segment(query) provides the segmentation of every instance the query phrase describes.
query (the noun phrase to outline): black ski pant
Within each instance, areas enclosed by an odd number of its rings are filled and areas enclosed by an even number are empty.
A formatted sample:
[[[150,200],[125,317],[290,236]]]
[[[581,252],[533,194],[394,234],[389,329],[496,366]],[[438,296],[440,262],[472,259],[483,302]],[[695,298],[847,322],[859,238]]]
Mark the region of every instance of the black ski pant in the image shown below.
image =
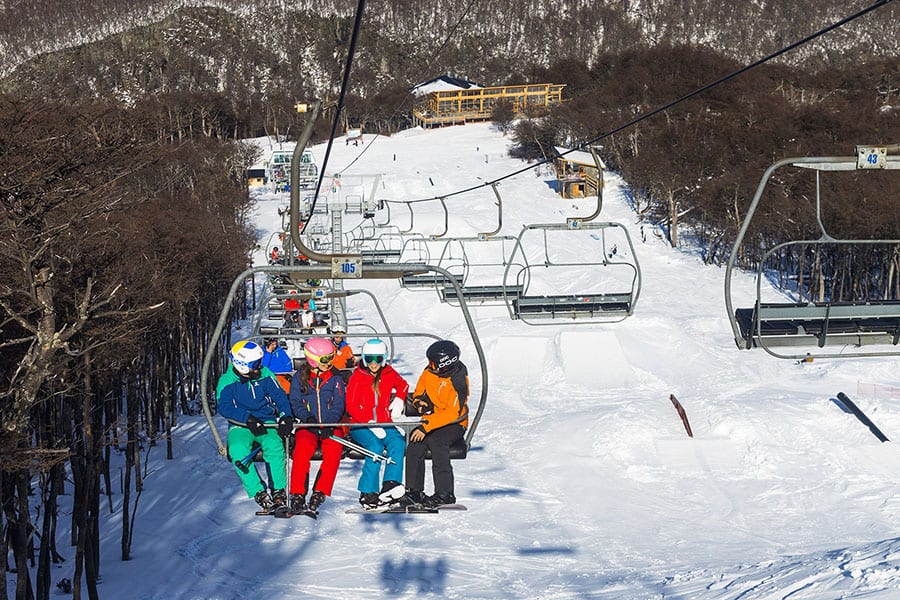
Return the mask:
[[[424,492],[425,460],[427,450],[431,450],[432,468],[435,494],[454,495],[454,480],[450,457],[450,448],[453,443],[464,436],[465,430],[460,424],[451,424],[434,430],[426,435],[422,442],[409,442],[406,449],[406,485],[409,491]]]

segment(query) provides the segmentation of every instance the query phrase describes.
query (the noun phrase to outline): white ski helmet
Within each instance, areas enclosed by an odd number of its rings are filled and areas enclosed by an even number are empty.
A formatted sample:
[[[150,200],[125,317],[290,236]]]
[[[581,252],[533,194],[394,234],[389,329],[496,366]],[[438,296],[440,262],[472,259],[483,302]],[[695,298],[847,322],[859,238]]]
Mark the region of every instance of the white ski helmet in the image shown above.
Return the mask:
[[[361,353],[365,362],[365,356],[379,356],[386,357],[388,351],[385,342],[377,338],[373,338],[366,341],[363,345]]]
[[[244,340],[236,343],[231,347],[230,358],[235,370],[242,375],[247,375],[252,370],[257,370],[261,368],[262,361],[264,354],[262,348],[254,342],[249,340]]]

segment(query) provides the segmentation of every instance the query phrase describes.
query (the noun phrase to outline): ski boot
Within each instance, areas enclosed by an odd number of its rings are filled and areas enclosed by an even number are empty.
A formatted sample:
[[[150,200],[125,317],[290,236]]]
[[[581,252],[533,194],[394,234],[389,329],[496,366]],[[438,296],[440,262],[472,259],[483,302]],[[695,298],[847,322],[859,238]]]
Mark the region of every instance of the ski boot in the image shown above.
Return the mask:
[[[320,506],[325,502],[326,496],[320,491],[314,491],[310,498],[308,505],[308,509],[312,512],[317,513]]]
[[[296,494],[291,497],[290,504],[290,512],[293,514],[303,514],[308,510],[305,499],[305,495],[300,494]]]
[[[256,514],[259,515],[266,515],[272,513],[273,503],[268,491],[264,489],[257,493],[254,497],[255,502],[259,505],[260,509]]]
[[[284,489],[274,490],[272,494],[272,506],[271,510],[275,517],[285,518],[289,516],[289,512],[287,504],[287,497]]]
[[[443,505],[454,504],[456,503],[456,497],[451,493],[436,493],[425,498],[423,505],[428,508],[438,508]]]
[[[360,495],[359,502],[363,509],[368,510],[375,510],[379,505],[379,495],[373,491],[369,493],[361,493]]]
[[[414,491],[410,490],[402,497],[398,501],[399,506],[405,508],[416,508],[421,507],[428,497],[421,491]]]

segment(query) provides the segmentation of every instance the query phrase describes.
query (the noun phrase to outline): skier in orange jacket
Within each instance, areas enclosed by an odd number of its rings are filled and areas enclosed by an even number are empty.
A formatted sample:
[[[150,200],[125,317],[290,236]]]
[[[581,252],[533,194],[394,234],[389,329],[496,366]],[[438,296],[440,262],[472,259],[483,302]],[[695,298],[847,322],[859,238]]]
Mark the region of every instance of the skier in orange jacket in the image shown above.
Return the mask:
[[[469,384],[466,366],[460,360],[460,351],[458,346],[450,340],[441,340],[431,345],[427,350],[428,365],[419,378],[413,396],[413,405],[424,422],[410,432],[406,453],[406,479],[407,493],[401,503],[408,505],[421,505],[432,507],[455,503],[453,470],[450,459],[450,447],[463,437],[468,423],[468,406]],[[425,454],[431,449],[434,495],[428,496],[424,494]]]

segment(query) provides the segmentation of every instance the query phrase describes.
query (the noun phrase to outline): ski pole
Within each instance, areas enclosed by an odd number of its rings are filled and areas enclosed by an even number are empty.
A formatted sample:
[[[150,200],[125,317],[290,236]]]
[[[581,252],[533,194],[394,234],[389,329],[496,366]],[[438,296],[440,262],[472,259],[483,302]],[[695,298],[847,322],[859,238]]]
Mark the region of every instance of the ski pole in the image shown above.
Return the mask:
[[[370,450],[362,446],[349,441],[349,440],[332,435],[329,439],[331,439],[374,460],[378,461],[382,461],[388,464],[396,464],[390,457],[386,457]]]
[[[235,466],[239,469],[244,473],[249,473],[249,466],[256,454],[258,454],[262,448],[259,444],[255,444],[255,448],[246,456],[242,459],[235,461]]]

